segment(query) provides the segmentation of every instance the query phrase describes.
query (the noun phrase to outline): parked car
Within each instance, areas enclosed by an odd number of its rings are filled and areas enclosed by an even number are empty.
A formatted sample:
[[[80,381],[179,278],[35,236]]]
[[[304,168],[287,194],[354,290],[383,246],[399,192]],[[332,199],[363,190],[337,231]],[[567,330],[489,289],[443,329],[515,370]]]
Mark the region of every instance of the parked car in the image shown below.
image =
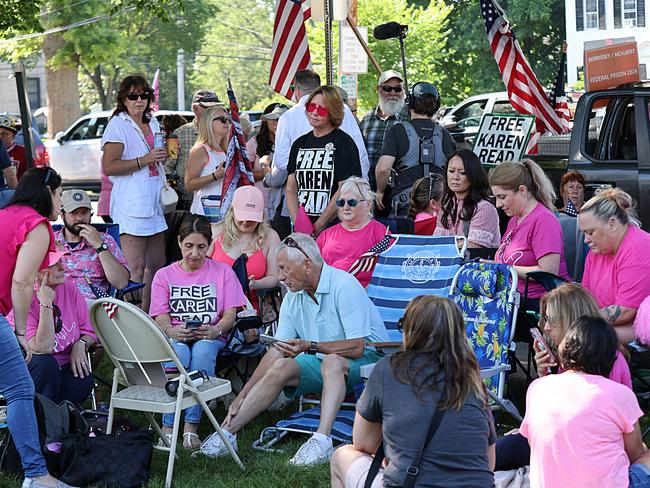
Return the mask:
[[[102,154],[100,148],[100,141],[113,111],[102,111],[85,115],[72,124],[66,131],[57,133],[54,140],[45,142],[49,153],[50,165],[60,173],[65,187],[76,187],[94,191],[98,191],[100,187],[100,167]],[[165,115],[179,114],[189,121],[195,119],[192,111],[181,111],[159,110],[154,115],[160,123]]]
[[[517,113],[510,103],[506,91],[502,92],[494,92],[470,97],[457,105],[447,112],[439,121],[442,127],[446,128],[450,133],[456,142],[458,149],[472,149],[475,137],[478,132],[481,119],[484,113]]]

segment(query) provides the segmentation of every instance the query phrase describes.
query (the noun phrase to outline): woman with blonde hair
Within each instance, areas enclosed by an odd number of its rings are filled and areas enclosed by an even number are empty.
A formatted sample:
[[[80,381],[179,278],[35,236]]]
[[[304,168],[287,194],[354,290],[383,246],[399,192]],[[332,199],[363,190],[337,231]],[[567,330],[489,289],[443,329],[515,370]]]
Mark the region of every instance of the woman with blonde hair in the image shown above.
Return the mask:
[[[518,286],[520,293],[524,293],[527,272],[542,270],[569,279],[564,254],[562,231],[558,218],[553,214],[555,194],[552,184],[541,168],[533,160],[525,159],[519,162],[503,162],[489,172],[489,183],[496,200],[496,207],[502,209],[510,218],[503,238],[495,256],[496,262],[514,266],[520,279]],[[540,284],[531,282],[528,288],[528,305],[535,309],[538,301],[546,292]]]
[[[375,366],[357,406],[353,432],[353,444],[338,448],[331,461],[332,487],[363,487],[378,446],[382,440],[386,460],[372,484],[373,488],[384,486],[401,486],[405,484],[407,472],[417,468],[416,486],[444,483],[445,487],[477,486],[486,487],[493,486],[494,446],[496,435],[477,361],[467,341],[462,313],[450,299],[436,296],[419,296],[411,301],[399,323],[404,332],[402,349],[393,355],[382,358]],[[430,435],[430,427],[435,416],[439,421],[438,428]],[[413,464],[421,451],[420,462]]]
[[[325,263],[347,272],[361,255],[369,250],[376,244],[383,239],[387,232],[386,226],[382,224],[373,218],[373,212],[375,197],[368,182],[359,177],[350,177],[340,185],[339,196],[336,202],[340,223],[326,229],[318,236],[317,243]],[[363,286],[367,287],[372,275],[372,269],[365,271],[359,271],[355,276]]]
[[[602,191],[583,205],[578,216],[578,226],[585,235],[585,242],[591,249],[586,258],[583,284],[594,296],[601,310],[601,315],[613,326],[621,343],[626,344],[635,337],[633,324],[640,304],[650,293],[650,260],[647,253],[650,248],[650,235],[638,227],[633,201],[629,194],[619,189],[608,189]]]
[[[194,196],[190,210],[192,214],[205,215],[202,202],[203,197],[214,195],[221,196],[226,157],[231,120],[224,108],[220,106],[213,106],[205,110],[198,123],[198,130],[199,134],[196,142],[190,151],[184,178],[184,184],[187,191],[195,191]]]
[[[244,186],[238,188],[234,194],[232,203],[221,223],[212,225],[213,243],[208,253],[211,258],[231,266],[242,254],[246,254],[247,258],[246,266],[251,294],[250,299],[255,308],[259,313],[259,306],[255,290],[275,287],[278,283],[278,274],[277,255],[275,251],[280,244],[279,236],[264,220],[264,201],[262,192],[256,186]]]

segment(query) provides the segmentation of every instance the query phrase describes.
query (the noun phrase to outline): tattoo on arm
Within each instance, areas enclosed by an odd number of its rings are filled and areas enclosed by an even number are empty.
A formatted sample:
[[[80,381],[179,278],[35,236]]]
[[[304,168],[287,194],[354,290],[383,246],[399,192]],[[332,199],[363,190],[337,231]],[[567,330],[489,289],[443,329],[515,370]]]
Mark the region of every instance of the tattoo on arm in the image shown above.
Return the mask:
[[[617,305],[614,305],[603,308],[603,313],[604,317],[610,324],[614,324],[621,315],[621,307]]]

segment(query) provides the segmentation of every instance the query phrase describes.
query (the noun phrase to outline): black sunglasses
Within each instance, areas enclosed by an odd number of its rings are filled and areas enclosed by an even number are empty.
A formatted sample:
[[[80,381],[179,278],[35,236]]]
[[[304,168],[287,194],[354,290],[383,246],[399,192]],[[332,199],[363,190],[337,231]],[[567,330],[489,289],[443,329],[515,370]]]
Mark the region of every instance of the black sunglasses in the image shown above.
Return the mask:
[[[384,92],[389,93],[393,92],[397,93],[401,93],[403,89],[401,86],[396,86],[396,87],[385,85],[381,85],[381,88]]]
[[[53,174],[56,174],[55,170],[50,167],[48,167],[44,181],[44,185],[47,186],[50,178]]]
[[[365,199],[357,200],[359,199],[354,199],[354,198],[346,200],[342,198],[340,198],[335,201],[336,206],[340,208],[344,208],[346,201],[349,206],[353,208],[357,206],[360,202],[366,201]]]
[[[284,244],[288,247],[294,248],[301,252],[305,257],[305,258],[310,259],[310,258],[307,254],[301,247],[292,237],[288,236],[281,242]]]
[[[129,100],[134,101],[138,100],[138,98],[144,100],[149,100],[151,95],[147,92],[143,93],[135,94],[127,94],[126,96]]]
[[[217,116],[212,119],[214,122],[215,120],[219,121],[224,124],[228,124],[231,122],[229,118],[225,116]]]
[[[52,305],[52,306],[55,325],[55,333],[57,333],[61,332],[63,325],[60,308],[55,304]]]

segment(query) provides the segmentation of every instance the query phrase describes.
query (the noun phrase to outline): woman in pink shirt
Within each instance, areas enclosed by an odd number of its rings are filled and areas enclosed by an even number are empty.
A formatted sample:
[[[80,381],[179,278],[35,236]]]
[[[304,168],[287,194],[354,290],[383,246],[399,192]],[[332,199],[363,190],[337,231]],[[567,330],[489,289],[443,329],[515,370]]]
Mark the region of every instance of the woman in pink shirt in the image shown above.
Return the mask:
[[[228,332],[234,327],[237,308],[247,303],[237,276],[228,265],[206,258],[212,235],[209,219],[204,216],[194,215],[179,228],[178,241],[182,255],[181,260],[159,270],[153,278],[150,314],[163,332],[172,339],[173,346],[183,366],[189,371],[199,370],[214,375],[218,352],[225,347]],[[198,449],[201,443],[197,433],[202,410],[199,404],[186,409],[183,439],[183,446],[188,449]],[[173,414],[164,414],[163,419],[163,430],[170,438],[174,419]]]
[[[449,159],[446,166],[446,186],[445,195],[442,202],[442,213],[439,218],[434,234],[442,236],[451,235],[464,235],[468,240],[468,248],[496,248],[499,244],[500,238],[499,219],[497,209],[489,199],[489,187],[487,174],[482,167],[477,155],[469,150],[461,150],[454,153]]]
[[[601,192],[584,204],[578,216],[578,226],[585,235],[585,241],[590,249],[585,261],[585,268],[582,283],[594,296],[601,310],[602,316],[613,326],[622,344],[626,344],[635,338],[635,333],[633,324],[640,304],[650,293],[650,260],[647,253],[650,248],[650,234],[640,229],[636,220],[632,198],[621,189],[609,189]]]
[[[339,197],[336,201],[340,223],[328,228],[321,233],[317,239],[317,243],[325,263],[341,270],[348,271],[358,258],[383,239],[387,232],[386,226],[373,219],[373,211],[375,196],[367,182],[360,177],[350,177],[341,184],[339,191]],[[364,287],[368,285],[372,274],[372,270],[356,272],[355,276]]]
[[[595,487],[602,488],[638,488],[647,486],[650,481],[650,454],[643,443],[638,420],[643,414],[633,392],[628,388],[607,378],[616,361],[618,342],[613,328],[602,318],[583,316],[571,324],[559,346],[559,363],[566,372],[534,380],[528,390],[526,400],[526,413],[519,432],[528,439],[531,448],[530,467],[530,483],[532,488],[556,487],[569,488]]]
[[[525,288],[525,279],[528,272],[542,270],[569,279],[564,256],[562,231],[558,218],[553,214],[555,194],[552,184],[541,168],[531,160],[526,159],[519,162],[505,162],[490,171],[489,182],[496,199],[496,206],[503,209],[510,219],[504,236],[495,256],[496,262],[514,266],[520,279],[518,289],[523,295]],[[527,304],[537,309],[538,299],[545,294],[544,287],[532,281],[528,288]]]

